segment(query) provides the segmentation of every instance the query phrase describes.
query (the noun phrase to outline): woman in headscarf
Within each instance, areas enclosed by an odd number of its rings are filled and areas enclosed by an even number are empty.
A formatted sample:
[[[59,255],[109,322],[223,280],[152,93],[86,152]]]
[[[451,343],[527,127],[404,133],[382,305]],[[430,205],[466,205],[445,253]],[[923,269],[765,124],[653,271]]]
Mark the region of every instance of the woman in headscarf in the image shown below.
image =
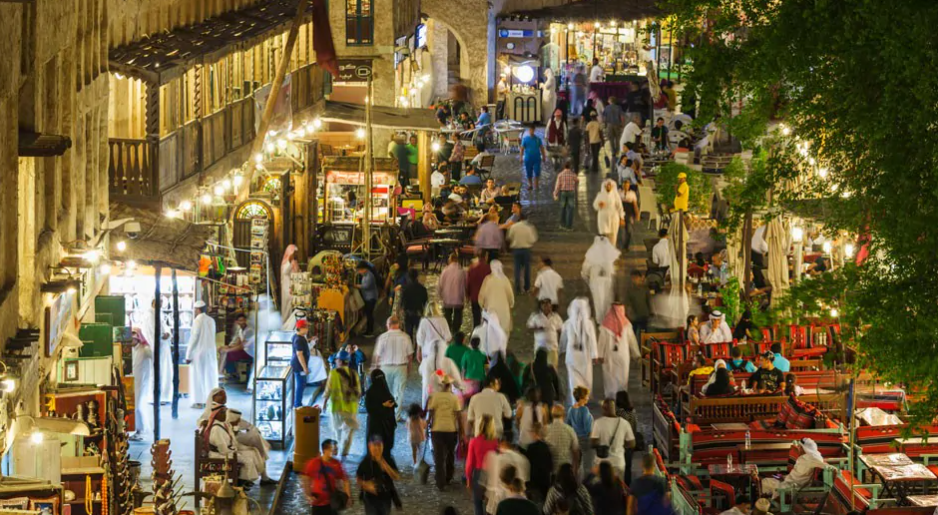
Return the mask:
[[[732,383],[732,376],[729,372],[725,360],[721,359],[714,360],[714,362],[712,371],[709,376],[707,383],[701,388],[701,393],[711,395],[718,395],[714,393],[709,393],[709,389],[716,381],[716,373],[721,369],[727,370],[727,377],[729,382]]]
[[[540,397],[542,402],[548,406],[552,406],[555,402],[559,400],[561,389],[558,375],[554,367],[550,365],[548,358],[548,351],[544,348],[540,348],[536,351],[534,362],[526,368],[521,388],[525,391],[535,386],[539,388],[541,393]]]
[[[424,356],[418,370],[422,380],[422,400],[421,407],[426,407],[429,396],[436,392],[443,391],[443,378],[448,377],[449,384],[455,389],[454,393],[460,396],[465,387],[463,383],[459,367],[453,360],[445,356],[447,343],[439,339],[428,345],[427,352]]]
[[[824,460],[818,449],[817,445],[811,438],[803,438],[801,445],[804,454],[798,457],[790,473],[781,481],[774,478],[762,478],[762,489],[763,495],[768,494],[772,495],[773,499],[778,497],[778,490],[782,487],[796,492],[807,485],[813,480],[815,469],[822,469],[830,467]]]
[[[487,376],[489,381],[496,377],[500,381],[501,386],[499,392],[505,395],[508,399],[510,405],[513,407],[520,396],[519,387],[507,364],[503,354],[497,354],[491,363]]]
[[[752,320],[752,314],[750,309],[745,309],[733,331],[733,339],[739,342],[745,342],[752,337],[756,333],[757,329]]]
[[[291,274],[301,272],[296,255],[298,249],[296,245],[291,244],[285,249],[280,269],[281,287],[281,314],[284,319],[288,318],[291,314],[293,310],[291,287],[292,283]]]
[[[615,246],[620,226],[625,224],[625,213],[621,198],[616,183],[611,179],[606,179],[603,183],[600,191],[595,198],[593,204],[593,208],[597,213],[598,233],[606,237]]]
[[[384,445],[384,458],[393,464],[392,452],[394,441],[394,435],[397,425],[395,411],[397,405],[390,391],[384,372],[377,368],[371,374],[371,385],[365,393],[365,405],[367,414],[366,431],[366,441],[370,441],[373,435],[381,436]]]
[[[593,364],[598,358],[597,342],[594,322],[591,316],[588,299],[581,297],[572,300],[568,308],[568,318],[563,327],[561,334],[560,347],[565,354],[571,405],[573,401],[572,394],[575,387],[580,386],[593,390]]]
[[[581,276],[588,282],[592,296],[595,312],[605,314],[609,309],[614,298],[614,284],[615,262],[622,253],[603,236],[594,237],[594,242],[587,252],[581,270]]]
[[[735,388],[731,384],[729,371],[724,367],[715,370],[712,376],[713,382],[708,384],[704,392],[706,396],[716,396],[727,395],[735,392]]]
[[[434,343],[441,342],[445,345],[453,339],[446,319],[442,316],[440,308],[438,304],[434,302],[430,302],[428,306],[429,315],[421,318],[415,335],[416,345],[420,351],[419,358],[421,361],[427,358],[434,350]]]
[[[485,277],[480,290],[479,297],[480,306],[484,309],[497,315],[499,323],[506,335],[510,334],[512,326],[511,310],[514,305],[514,296],[511,282],[504,273],[502,263],[498,260],[493,260],[490,264],[491,273]]]
[[[604,397],[608,399],[613,399],[617,392],[628,391],[631,356],[638,356],[640,352],[630,322],[626,317],[624,305],[620,303],[614,303],[606,314],[599,329],[599,337],[598,341],[599,357],[602,362]]]

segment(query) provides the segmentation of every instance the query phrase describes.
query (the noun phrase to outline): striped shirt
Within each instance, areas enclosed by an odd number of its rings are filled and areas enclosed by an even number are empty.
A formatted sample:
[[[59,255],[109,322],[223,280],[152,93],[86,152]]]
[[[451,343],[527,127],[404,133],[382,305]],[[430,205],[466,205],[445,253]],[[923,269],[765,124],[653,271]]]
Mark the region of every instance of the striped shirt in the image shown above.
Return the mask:
[[[373,358],[378,365],[392,366],[397,365],[407,365],[411,357],[414,353],[414,347],[409,335],[398,329],[392,329],[380,335],[377,340]]]
[[[558,195],[561,191],[575,191],[578,183],[578,177],[571,169],[564,169],[557,177],[554,191],[554,195]]]

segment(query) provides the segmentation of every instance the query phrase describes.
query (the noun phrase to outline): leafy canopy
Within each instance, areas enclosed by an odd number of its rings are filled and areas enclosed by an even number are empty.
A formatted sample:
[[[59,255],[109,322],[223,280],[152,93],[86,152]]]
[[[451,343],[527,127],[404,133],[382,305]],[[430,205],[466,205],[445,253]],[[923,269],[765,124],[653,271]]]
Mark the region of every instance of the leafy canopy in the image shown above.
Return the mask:
[[[862,266],[848,266],[814,280],[807,280],[791,291],[805,315],[838,305],[842,321],[854,328],[847,337],[861,351],[861,365],[891,381],[913,385],[921,391],[911,411],[919,423],[938,415],[938,213],[938,74],[930,73],[938,64],[934,30],[938,25],[938,5],[929,0],[665,0],[665,6],[674,16],[675,30],[694,44],[688,53],[694,64],[686,86],[700,101],[698,112],[705,122],[718,113],[728,118],[734,103],[745,99],[745,109],[726,123],[748,148],[763,152],[749,175],[735,184],[735,196],[749,208],[777,209],[786,202],[803,198],[817,199],[819,217],[831,230],[871,236],[870,257]],[[781,117],[793,133],[764,138],[770,120]],[[782,192],[768,205],[758,193],[772,188]],[[799,156],[801,142],[810,142],[810,150]],[[804,163],[810,157],[816,165]]]

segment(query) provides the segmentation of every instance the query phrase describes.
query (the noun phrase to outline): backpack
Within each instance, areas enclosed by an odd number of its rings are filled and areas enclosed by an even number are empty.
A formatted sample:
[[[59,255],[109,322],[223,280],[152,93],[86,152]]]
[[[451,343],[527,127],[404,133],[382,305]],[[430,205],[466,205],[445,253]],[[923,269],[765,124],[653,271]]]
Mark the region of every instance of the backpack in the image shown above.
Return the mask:
[[[731,371],[736,372],[745,372],[749,364],[749,360],[742,360],[739,365],[734,364],[732,359],[729,364]]]

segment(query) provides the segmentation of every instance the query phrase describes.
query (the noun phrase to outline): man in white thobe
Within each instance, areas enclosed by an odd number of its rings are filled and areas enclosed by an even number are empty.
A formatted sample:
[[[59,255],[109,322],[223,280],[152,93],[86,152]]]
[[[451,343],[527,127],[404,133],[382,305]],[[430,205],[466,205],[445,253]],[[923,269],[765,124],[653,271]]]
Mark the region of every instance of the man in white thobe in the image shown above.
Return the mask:
[[[581,276],[588,282],[592,296],[595,313],[606,313],[611,305],[614,297],[614,285],[615,263],[621,253],[609,240],[602,236],[597,236],[586,254],[581,270]]]
[[[478,337],[480,340],[479,350],[483,352],[489,359],[493,359],[496,355],[500,354],[504,355],[507,349],[507,342],[508,338],[505,332],[500,325],[498,317],[495,313],[487,310],[483,310],[482,315],[482,323],[474,328],[471,334],[470,339]]]
[[[733,337],[731,329],[725,320],[725,316],[720,310],[714,310],[709,317],[709,323],[704,325],[700,329],[700,340],[702,344],[724,343],[733,341]]]
[[[266,462],[269,456],[270,446],[254,425],[242,418],[239,410],[226,409],[226,425],[231,435],[235,440],[235,449],[240,454],[244,454],[250,459],[261,478],[261,485],[273,484],[277,482],[267,475]],[[223,388],[219,387],[212,390],[206,400],[206,407],[197,422],[198,426],[208,423],[214,410],[219,406],[226,406],[227,400],[227,393]]]
[[[218,367],[217,352],[215,343],[216,327],[215,321],[205,313],[206,307],[205,302],[200,300],[193,305],[196,315],[193,321],[189,340],[187,344],[186,361],[189,365],[190,387],[190,397],[193,401],[192,408],[202,409],[206,406],[201,401],[207,398],[210,391],[218,386]]]
[[[774,499],[779,497],[778,490],[784,488],[794,493],[806,486],[813,480],[815,469],[822,469],[830,467],[824,460],[818,449],[817,445],[811,438],[804,438],[801,444],[804,454],[798,457],[790,473],[780,481],[774,478],[762,478],[762,494],[770,494]]]
[[[568,307],[568,319],[564,324],[561,334],[560,345],[564,351],[569,387],[568,391],[571,403],[573,403],[572,393],[575,387],[581,386],[593,391],[593,364],[598,362],[598,354],[595,327],[591,314],[588,300],[582,296],[573,300]]]
[[[453,339],[446,319],[440,314],[439,309],[436,304],[431,304],[431,315],[421,319],[415,336],[417,345],[420,351],[419,357],[421,361],[427,358],[434,351],[434,345],[438,342],[442,342],[445,346]]]
[[[152,431],[152,416],[153,412],[150,406],[153,392],[153,352],[155,324],[155,301],[151,301],[150,306],[141,310],[132,327],[137,334],[132,351],[132,371],[134,379],[134,397],[136,417],[136,433],[129,438],[137,442],[142,439],[144,434]]]
[[[222,404],[215,403],[205,428],[203,428],[200,437],[205,439],[205,443],[209,446],[209,457],[213,459],[231,458],[236,454],[237,460],[240,465],[239,481],[255,482],[260,476],[258,456],[251,452],[243,452],[238,449],[237,442],[230,427],[227,423],[227,408]]]
[[[460,370],[453,360],[445,356],[447,343],[438,340],[428,345],[428,352],[424,356],[418,370],[422,380],[422,400],[421,407],[425,408],[430,395],[443,390],[443,378],[448,377],[449,384],[454,388],[461,391],[464,389]]]
[[[640,355],[637,342],[630,321],[626,318],[624,305],[616,302],[607,313],[599,329],[599,338],[598,343],[599,357],[602,362],[604,397],[608,399],[615,399],[616,394],[620,391],[628,391],[628,387],[631,357]]]
[[[597,229],[599,234],[606,237],[615,246],[620,226],[625,224],[625,212],[616,182],[610,179],[606,179],[601,187],[600,191],[594,199],[593,207],[597,214]]]

